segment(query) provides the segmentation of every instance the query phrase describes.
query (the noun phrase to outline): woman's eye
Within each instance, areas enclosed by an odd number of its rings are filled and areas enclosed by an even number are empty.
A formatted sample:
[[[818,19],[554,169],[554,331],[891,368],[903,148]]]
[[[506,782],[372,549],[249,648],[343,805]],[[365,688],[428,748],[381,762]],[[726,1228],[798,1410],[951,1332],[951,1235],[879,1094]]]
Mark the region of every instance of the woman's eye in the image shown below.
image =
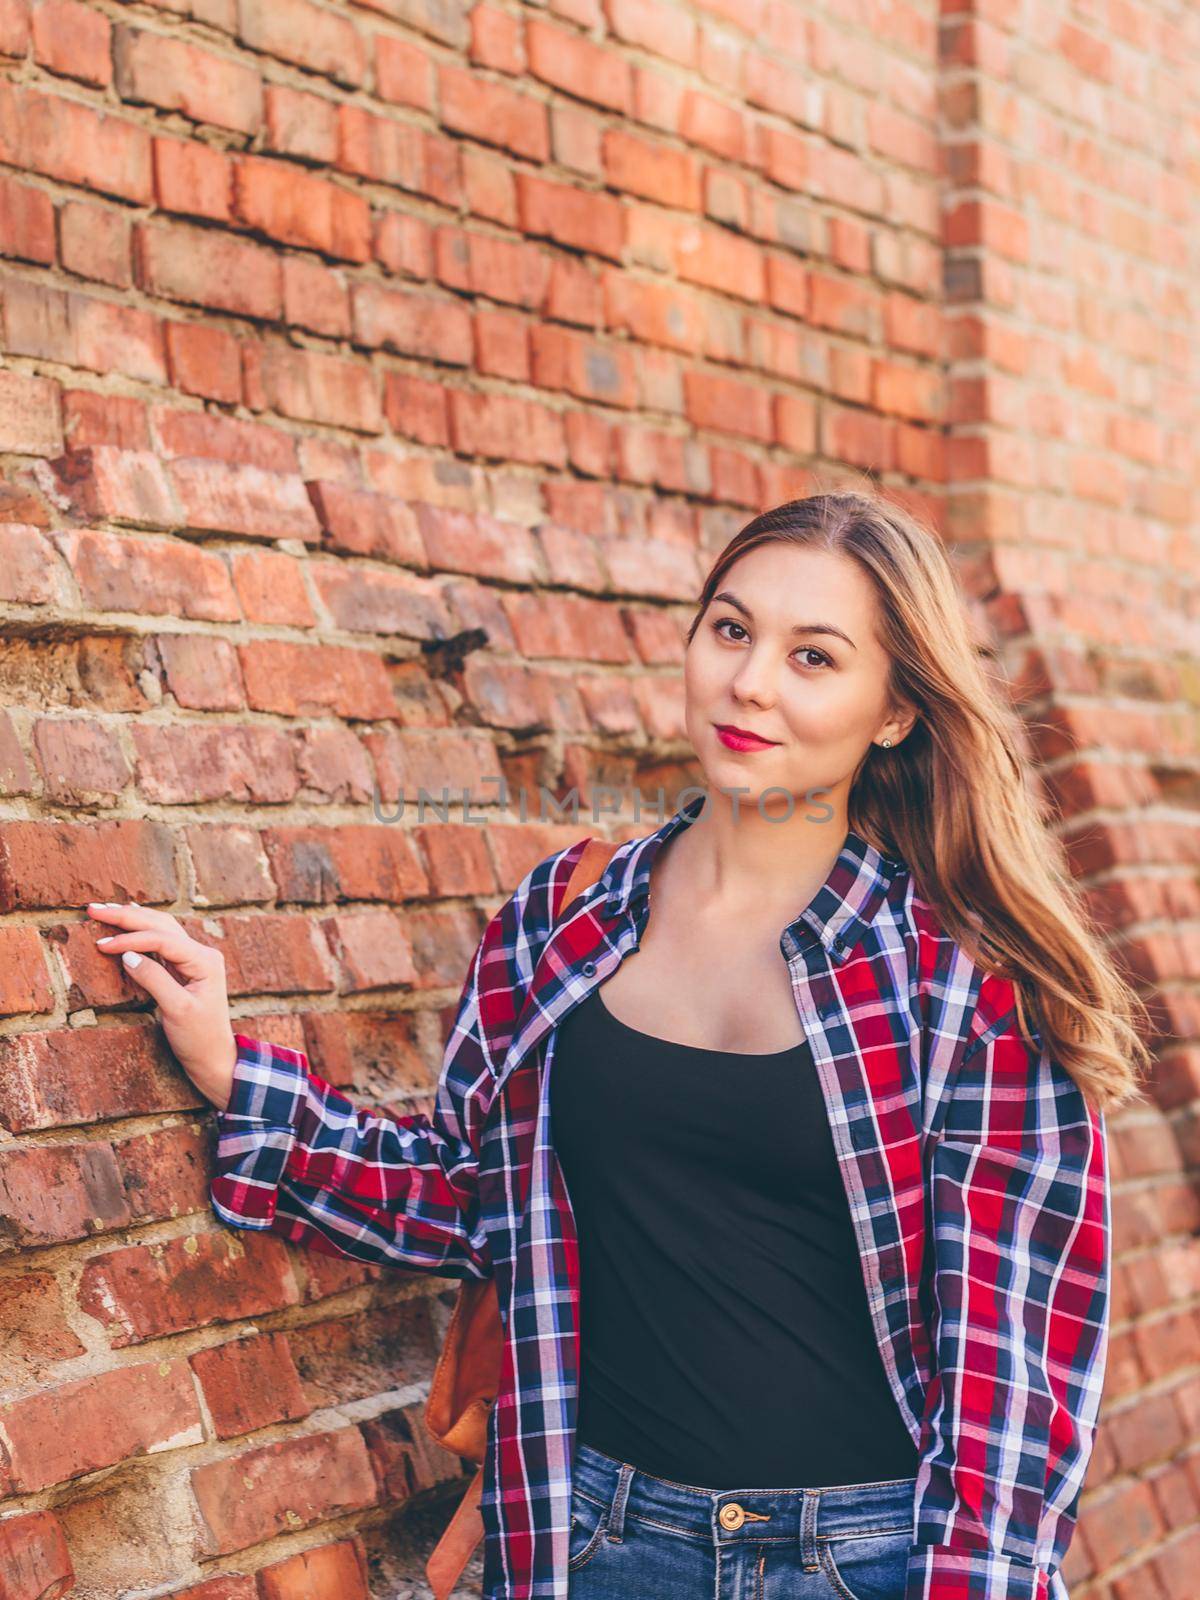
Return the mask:
[[[746,630],[743,625],[731,618],[717,619],[713,624],[713,631],[725,638],[733,637],[721,630],[728,628],[736,629],[739,634],[745,634]],[[832,667],[833,663],[826,654],[815,647],[801,647],[795,654],[803,656],[815,656],[819,658],[819,665],[823,667]],[[813,663],[807,662],[803,664],[810,670],[815,670]]]

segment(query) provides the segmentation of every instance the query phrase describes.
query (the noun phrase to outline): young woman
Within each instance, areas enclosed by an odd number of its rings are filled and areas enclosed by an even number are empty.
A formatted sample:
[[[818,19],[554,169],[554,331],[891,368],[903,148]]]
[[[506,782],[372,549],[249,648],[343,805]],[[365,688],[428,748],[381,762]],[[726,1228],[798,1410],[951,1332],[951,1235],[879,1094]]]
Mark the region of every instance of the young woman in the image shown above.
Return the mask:
[[[120,930],[106,948],[162,956],[135,966],[185,1070],[221,1113],[213,1208],[231,1226],[272,1228],[297,1244],[461,1278],[495,1276],[505,1335],[502,1380],[490,1423],[482,1502],[485,1600],[1066,1600],[1060,1566],[1073,1531],[1100,1403],[1108,1334],[1111,1246],[1105,1111],[1137,1095],[1146,1012],[1111,962],[1035,800],[1017,716],[981,660],[949,562],[936,535],[882,496],[817,494],[757,516],[728,544],[709,573],[686,641],[686,726],[705,784],[656,831],[620,844],[594,887],[561,904],[585,838],[537,862],[488,923],[473,958],[444,1058],[433,1118],[357,1109],[292,1050],[231,1031],[220,953],[189,939],[170,915],[136,906],[92,908]]]

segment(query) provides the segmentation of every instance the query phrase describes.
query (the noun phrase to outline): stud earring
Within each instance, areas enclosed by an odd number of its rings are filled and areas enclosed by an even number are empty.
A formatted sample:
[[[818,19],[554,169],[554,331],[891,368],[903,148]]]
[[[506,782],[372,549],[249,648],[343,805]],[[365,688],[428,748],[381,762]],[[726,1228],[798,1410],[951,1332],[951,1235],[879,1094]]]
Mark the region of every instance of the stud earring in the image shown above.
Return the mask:
[[[891,738],[886,738],[881,741],[884,748],[890,748],[892,744]]]

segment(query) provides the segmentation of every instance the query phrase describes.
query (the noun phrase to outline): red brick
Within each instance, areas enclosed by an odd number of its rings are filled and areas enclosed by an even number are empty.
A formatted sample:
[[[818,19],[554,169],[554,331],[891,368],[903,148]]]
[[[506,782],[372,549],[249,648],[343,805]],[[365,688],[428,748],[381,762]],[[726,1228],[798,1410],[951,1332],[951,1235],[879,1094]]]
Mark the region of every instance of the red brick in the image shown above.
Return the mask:
[[[605,0],[605,8],[610,28],[614,37],[684,66],[690,66],[695,62],[697,29],[695,20],[679,7],[661,5],[658,0]]]
[[[530,330],[527,321],[511,312],[480,308],[474,315],[474,365],[479,372],[519,382],[528,382],[530,375]]]
[[[30,25],[28,0],[0,0],[0,56],[15,58],[24,57],[29,47]]]
[[[223,1554],[311,1524],[375,1505],[379,1494],[362,1435],[356,1427],[347,1426],[334,1431],[285,1439],[194,1467],[189,1476],[201,1520],[203,1545],[206,1554]]]
[[[116,86],[123,99],[179,112],[190,119],[250,135],[257,133],[262,117],[262,84],[256,72],[229,56],[219,55],[178,38],[137,30],[120,23],[115,31],[113,48]]]
[[[294,476],[264,471],[257,466],[198,459],[178,459],[170,465],[169,473],[182,507],[183,525],[198,530],[234,533],[261,539],[291,538],[315,543],[319,538],[319,529],[301,479]]]
[[[619,260],[625,239],[621,203],[599,192],[578,189],[522,171],[516,174],[518,202],[522,231],[551,238],[557,243]]]
[[[160,209],[222,222],[232,221],[232,164],[224,152],[194,141],[154,138],[153,157],[156,200]]]
[[[0,1522],[0,1590],[14,1600],[62,1600],[75,1586],[75,1574],[61,1522],[53,1511],[39,1511],[12,1514]]]
[[[450,441],[448,402],[448,391],[443,385],[409,374],[390,372],[385,375],[385,410],[389,426],[398,435],[431,445],[448,445]]]
[[[49,196],[41,190],[15,182],[0,174],[0,255],[34,262],[44,265],[52,264],[55,258],[54,208]]]
[[[239,37],[253,49],[287,61],[350,86],[358,86],[364,81],[365,47],[361,34],[351,21],[307,0],[239,0]]]
[[[479,394],[455,389],[449,395],[452,436],[456,450],[466,454],[561,467],[566,464],[566,446],[562,415],[536,403],[505,394]]]
[[[762,302],[765,291],[763,255],[756,243],[722,229],[696,226],[686,230],[675,240],[675,264],[677,272],[685,280],[750,301]]]
[[[241,399],[241,357],[237,340],[221,329],[196,322],[192,323],[167,323],[165,329],[171,384],[186,393],[234,405]]]
[[[766,389],[718,374],[689,370],[684,376],[688,418],[698,427],[728,433],[741,434],[767,442],[773,438],[771,395]]]
[[[54,596],[53,570],[54,556],[52,547],[37,527],[16,522],[0,524],[0,598],[17,603],[35,605],[48,603]],[[6,712],[0,719],[0,792],[11,792],[6,784],[15,774],[26,770],[26,763],[9,716]]]
[[[78,0],[39,0],[32,10],[32,35],[35,60],[50,72],[77,79],[86,84],[103,87],[109,83],[112,75],[110,49],[111,24],[104,14]]]
[[[249,705],[258,710],[294,716],[328,713],[366,720],[385,719],[396,714],[396,705],[384,660],[374,652],[334,646],[315,647],[274,640],[261,640],[238,648]]]
[[[73,101],[0,82],[0,161],[12,166],[144,204],[151,200],[150,143],[146,130]]]
[[[529,532],[517,524],[480,513],[469,514],[421,503],[416,507],[418,522],[431,565],[436,569],[455,571],[482,577],[510,577],[517,582],[533,582],[540,574],[537,544]]]
[[[390,274],[419,279],[429,278],[432,271],[432,228],[425,219],[398,212],[388,212],[377,218],[374,242],[374,255]]]
[[[628,347],[615,343],[604,343],[548,323],[533,324],[531,332],[534,384],[540,388],[563,389],[586,400],[626,408],[637,405],[639,396],[633,358]]]
[[[705,341],[703,314],[695,294],[680,289],[677,284],[634,280],[622,271],[606,268],[603,273],[604,323],[609,330],[627,332],[641,342],[689,352],[704,348]]]
[[[130,220],[124,212],[92,203],[68,201],[61,208],[59,218],[62,266],[69,271],[121,288],[128,287],[132,281]]]
[[[120,1173],[111,1145],[102,1139],[85,1142],[23,1147],[11,1144],[0,1156],[0,1195],[3,1199],[6,1231],[11,1246],[32,1249],[74,1242],[92,1237],[96,1232],[130,1226],[134,1220],[123,1190]]]
[[[44,1012],[52,1009],[54,1003],[41,942],[36,928],[16,926],[0,930],[0,1015],[13,1015]]]
[[[239,1339],[194,1353],[189,1361],[199,1381],[218,1438],[226,1439],[280,1422],[299,1420],[309,1415],[313,1408],[306,1398],[284,1333],[273,1333]]]
[[[105,1329],[110,1347],[119,1348],[194,1328],[266,1314],[297,1302],[298,1292],[286,1252],[279,1240],[252,1233],[245,1238],[247,1260],[231,1253],[220,1230],[162,1240],[151,1249],[141,1243],[110,1249],[81,1263],[76,1291],[78,1308]]]
[[[339,553],[371,556],[409,566],[424,566],[425,554],[413,508],[407,501],[340,483],[315,481],[308,484],[308,492],[324,533],[323,545]]]
[[[161,406],[154,409],[153,418],[160,453],[167,457],[198,457],[256,466],[264,471],[283,474],[299,473],[299,460],[293,436],[267,424],[202,411]]]
[[[152,1451],[200,1443],[205,1435],[190,1370],[184,1358],[165,1358],[127,1366],[46,1389],[6,1406],[5,1427],[10,1446],[12,1479],[21,1493],[32,1493]],[[61,1418],[70,1415],[73,1425],[64,1428]]]
[[[288,734],[276,728],[224,725],[209,720],[173,727],[163,724],[136,723],[133,728],[133,742],[138,764],[138,791],[148,802],[171,805],[229,799],[252,804],[286,803],[295,799],[301,785],[294,744]]]
[[[482,78],[475,72],[452,66],[442,66],[438,75],[442,125],[486,143],[497,145],[535,162],[545,162],[549,156],[549,128],[545,102]]]
[[[365,178],[427,196],[455,209],[462,203],[462,182],[459,167],[459,143],[445,139],[413,125],[374,115],[361,106],[347,103],[339,107],[339,144],[338,167]]]
[[[252,408],[277,411],[284,416],[372,433],[382,431],[383,421],[376,373],[362,362],[283,345],[248,346],[245,353],[247,398]]]
[[[286,244],[307,247],[359,263],[370,257],[370,212],[362,196],[284,163],[257,157],[242,157],[235,162],[234,201],[236,215],[244,224]]]
[[[63,394],[63,430],[72,450],[79,450],[95,444],[111,444],[122,450],[148,450],[151,444],[145,403],[132,397],[71,389]]]
[[[135,235],[135,258],[139,285],[151,293],[171,299],[264,319],[276,319],[282,311],[282,275],[278,256],[263,246],[225,234],[181,225],[138,225]]]
[[[671,207],[697,211],[701,210],[701,183],[699,162],[690,152],[643,138],[619,126],[605,130],[603,149],[604,170],[612,186]]]
[[[150,382],[165,382],[165,355],[161,324],[156,317],[142,309],[12,279],[3,288],[3,318],[6,351],[104,373],[118,372]]]
[[[380,33],[375,39],[375,72],[377,93],[383,101],[409,106],[426,112],[434,109],[434,65],[427,50],[408,40]]]
[[[470,16],[471,40],[469,58],[473,64],[486,67],[516,76],[526,69],[521,18],[485,1],[474,6]]]
[[[334,103],[312,94],[281,85],[268,85],[265,90],[266,143],[270,149],[296,158],[329,165],[336,161],[338,149],[337,109]]]
[[[61,453],[63,441],[59,386],[51,380],[0,370],[0,450],[22,455],[55,456]]]
[[[238,621],[239,607],[230,585],[228,570],[220,555],[190,544],[141,539],[100,532],[90,531],[57,535],[57,540],[80,588],[84,602],[90,609],[179,616],[208,621]]]
[[[39,718],[33,728],[33,748],[47,800],[58,804],[112,806],[117,804],[130,779],[130,771],[113,730],[88,718],[58,716],[53,718]]]
[[[471,318],[468,309],[456,300],[439,299],[405,290],[393,290],[374,283],[363,283],[355,286],[353,294],[353,316],[356,342],[455,365],[468,365],[472,358]]]
[[[526,42],[530,72],[533,76],[576,97],[626,115],[632,111],[631,75],[628,60],[610,46],[600,44],[531,16],[527,19]]]
[[[304,1600],[308,1596],[337,1596],[339,1600],[370,1600],[367,1564],[360,1540],[356,1537],[304,1550],[259,1569],[258,1580],[262,1600]]]
[[[284,318],[290,324],[332,337],[348,337],[351,331],[351,317],[349,292],[343,275],[310,258],[288,255],[283,261]]]
[[[179,526],[180,511],[159,456],[147,451],[123,451],[107,446],[96,446],[68,453],[53,464],[58,483],[77,516],[126,522],[159,528]]]

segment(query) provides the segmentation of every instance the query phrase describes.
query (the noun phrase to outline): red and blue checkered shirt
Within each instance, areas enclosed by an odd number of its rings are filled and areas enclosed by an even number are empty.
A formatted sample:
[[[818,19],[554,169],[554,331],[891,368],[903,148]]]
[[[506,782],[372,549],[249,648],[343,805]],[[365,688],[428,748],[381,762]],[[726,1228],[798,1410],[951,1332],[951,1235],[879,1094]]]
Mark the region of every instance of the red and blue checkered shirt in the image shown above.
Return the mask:
[[[1107,1352],[1111,1263],[1111,1205],[1105,1121],[1034,1033],[1032,1047],[1018,1032],[1013,981],[987,972],[943,931],[905,864],[850,830],[823,886],[779,937],[823,1092],[885,1373],[919,1454],[905,1600],[1068,1600],[1059,1568],[1072,1535],[1095,1432]],[[220,1220],[336,1254],[459,1278],[495,1275],[505,1335],[501,1380],[489,1427],[482,1496],[485,1600],[567,1600],[571,1480],[579,1375],[579,1256],[573,1214],[551,1141],[549,1082],[557,1023],[637,947],[648,921],[650,867],[661,844],[700,813],[702,793],[651,834],[620,844],[598,881],[567,908],[559,905],[585,839],[537,863],[488,923],[473,958],[447,1044],[432,1116],[363,1110],[310,1070],[304,1053],[240,1035],[232,1098],[218,1118],[218,1153],[210,1200]]]

